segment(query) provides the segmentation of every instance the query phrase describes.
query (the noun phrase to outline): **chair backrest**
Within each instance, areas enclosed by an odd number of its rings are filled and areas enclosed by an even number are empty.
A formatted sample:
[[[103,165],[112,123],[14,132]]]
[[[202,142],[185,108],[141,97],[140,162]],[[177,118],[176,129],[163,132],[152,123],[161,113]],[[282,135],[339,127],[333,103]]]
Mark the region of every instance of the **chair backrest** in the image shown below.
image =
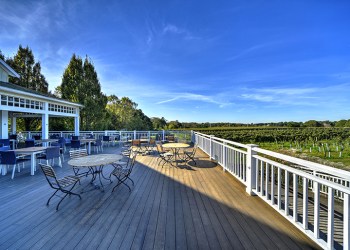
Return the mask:
[[[156,144],[157,150],[159,154],[160,154],[164,152],[164,150],[161,144]]]
[[[10,144],[10,140],[8,139],[0,139],[0,143],[4,145],[2,146],[9,146]]]
[[[35,135],[33,136],[34,140],[40,140],[41,138],[41,136],[39,135]]]
[[[70,158],[74,159],[75,158],[86,156],[88,155],[87,152],[87,150],[85,149],[82,149],[78,150],[71,150],[69,151],[70,157]]]
[[[35,142],[34,139],[28,139],[26,140],[25,141],[25,147],[34,147],[35,146]]]
[[[54,147],[48,147],[46,150],[46,159],[48,160],[60,157],[60,147],[56,146],[52,146]]]
[[[72,140],[79,140],[79,136],[72,136]]]
[[[175,140],[175,139],[174,135],[170,135],[166,136],[166,139],[169,141],[174,142]]]
[[[17,140],[17,135],[15,134],[13,134],[9,136],[9,139]]]
[[[128,167],[129,170],[128,171],[129,175],[131,173],[136,161],[137,152],[132,151],[131,153],[129,162]]]
[[[63,145],[66,141],[64,137],[60,137],[58,140],[58,143],[63,143]]]
[[[57,147],[62,148],[64,147],[64,144],[57,142],[51,142],[51,146],[53,147]]]
[[[156,144],[156,140],[152,138],[149,140],[149,145],[155,146],[154,145]]]
[[[81,142],[80,144],[80,140],[71,140],[71,147],[74,148],[80,148]]]
[[[140,146],[141,144],[141,140],[139,139],[135,139],[137,140],[132,140],[131,145],[132,146]]]
[[[194,146],[192,152],[191,151],[191,156],[194,156],[196,152],[197,148],[197,146]]]
[[[17,164],[16,163],[16,156],[15,152],[11,150],[6,150],[8,151],[0,151],[1,159],[1,164],[8,165],[6,164],[11,165]]]
[[[110,136],[103,136],[103,141],[110,141]]]
[[[102,143],[101,139],[97,139],[95,143],[95,146],[101,146],[102,144]]]
[[[59,187],[59,184],[57,180],[56,174],[54,170],[51,166],[39,163],[40,166],[49,184],[52,188],[56,188]]]

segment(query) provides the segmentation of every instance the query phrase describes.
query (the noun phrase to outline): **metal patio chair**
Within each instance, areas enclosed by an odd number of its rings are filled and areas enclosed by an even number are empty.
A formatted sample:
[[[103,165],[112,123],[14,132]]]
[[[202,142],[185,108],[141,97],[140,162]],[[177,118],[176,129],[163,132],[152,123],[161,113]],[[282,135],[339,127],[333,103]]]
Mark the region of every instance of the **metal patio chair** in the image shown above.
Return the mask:
[[[79,149],[75,150],[70,150],[69,152],[71,160],[72,159],[80,157],[83,157],[88,155],[87,153],[87,149]],[[82,173],[81,171],[79,174],[79,172],[81,168],[73,166],[72,167],[73,171],[75,175],[76,176],[80,177],[85,176],[89,176],[87,175],[91,174],[91,170],[90,169],[87,171]]]
[[[110,176],[112,176],[112,175],[116,177],[118,181],[116,185],[113,187],[112,192],[114,192],[115,188],[116,188],[121,184],[123,184],[128,187],[129,191],[131,191],[131,190],[130,186],[126,183],[127,179],[131,181],[133,186],[134,186],[134,182],[130,177],[131,174],[136,161],[137,152],[131,151],[130,157],[128,161],[126,163],[120,162],[113,164],[114,168],[115,167]]]
[[[167,163],[169,163],[171,166],[171,161],[174,156],[172,152],[168,151],[165,151],[162,146],[161,144],[156,144],[158,155],[157,161],[160,160],[160,162],[158,162],[158,166],[161,162],[164,162],[162,166],[162,167]]]
[[[184,159],[186,162],[191,161],[193,161],[196,166],[195,156],[197,148],[197,146],[194,146],[192,150],[185,151],[183,152],[184,158]]]
[[[72,190],[79,181],[79,177],[75,176],[66,176],[62,178],[58,179],[54,170],[51,166],[42,164],[39,163],[40,166],[51,188],[53,188],[55,191],[50,197],[48,200],[46,205],[49,206],[50,200],[54,197],[52,196],[57,196],[61,198],[59,202],[56,207],[56,210],[58,210],[61,203],[68,195],[75,195],[79,197],[81,200],[81,196],[79,194],[72,192]],[[62,197],[56,194],[60,191],[65,195]]]

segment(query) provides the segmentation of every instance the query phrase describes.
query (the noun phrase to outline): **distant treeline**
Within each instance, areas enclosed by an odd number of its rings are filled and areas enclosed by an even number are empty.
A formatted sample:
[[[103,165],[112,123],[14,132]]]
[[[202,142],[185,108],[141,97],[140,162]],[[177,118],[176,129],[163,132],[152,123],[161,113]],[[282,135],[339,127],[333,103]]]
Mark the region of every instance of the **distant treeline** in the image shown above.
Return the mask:
[[[203,123],[191,122],[186,122],[172,121],[167,123],[167,127],[173,129],[208,129],[212,128],[213,129],[220,128],[224,129],[237,128],[248,127],[246,128],[259,127],[276,127],[294,128],[317,127],[350,127],[350,118],[349,120],[329,121],[321,121],[311,120],[304,122],[296,122],[292,121],[286,122],[282,122],[260,123],[240,123],[218,122],[211,123],[207,122]]]

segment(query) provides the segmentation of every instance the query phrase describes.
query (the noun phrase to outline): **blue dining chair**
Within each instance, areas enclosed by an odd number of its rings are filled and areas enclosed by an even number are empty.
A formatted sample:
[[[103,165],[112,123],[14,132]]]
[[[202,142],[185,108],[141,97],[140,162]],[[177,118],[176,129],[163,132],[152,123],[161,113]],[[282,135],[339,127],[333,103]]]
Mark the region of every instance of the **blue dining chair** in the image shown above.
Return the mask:
[[[46,164],[49,165],[49,161],[52,161],[52,166],[54,163],[54,159],[57,158],[59,159],[59,166],[62,167],[62,163],[60,155],[60,147],[58,146],[52,146],[54,147],[49,147],[45,150],[45,154],[43,156],[37,157],[38,160],[42,160],[40,159],[46,160]]]
[[[25,145],[26,149],[28,147],[34,147],[35,145],[35,140],[33,139],[28,139],[26,140],[25,141]]]
[[[85,147],[85,144],[81,144],[81,141],[79,140],[71,140],[71,148],[74,149],[80,149],[81,147]]]
[[[16,166],[18,167],[18,172],[20,172],[20,168],[19,164],[22,163],[24,168],[24,163],[25,161],[29,161],[29,159],[23,158],[17,158],[15,152],[16,151],[9,150],[7,151],[0,151],[1,159],[2,170],[3,172],[7,172],[7,169],[3,169],[5,168],[3,167],[7,168],[8,165],[12,165],[13,166],[12,175],[12,179],[14,179],[14,177]]]

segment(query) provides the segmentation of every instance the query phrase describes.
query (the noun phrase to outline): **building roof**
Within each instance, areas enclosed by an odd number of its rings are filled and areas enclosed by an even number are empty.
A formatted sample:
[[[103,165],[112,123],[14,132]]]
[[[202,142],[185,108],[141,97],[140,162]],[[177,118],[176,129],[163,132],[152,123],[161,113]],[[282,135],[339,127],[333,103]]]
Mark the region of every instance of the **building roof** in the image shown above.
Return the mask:
[[[19,78],[20,76],[16,71],[12,69],[9,65],[0,58],[0,67],[4,69],[10,76]]]
[[[54,97],[48,94],[43,93],[33,90],[14,84],[0,81],[0,92],[2,89],[4,90],[15,93],[19,94],[23,94],[34,97],[46,100],[48,100],[61,103],[65,103],[73,106],[84,107],[84,105],[66,100],[61,98]]]

